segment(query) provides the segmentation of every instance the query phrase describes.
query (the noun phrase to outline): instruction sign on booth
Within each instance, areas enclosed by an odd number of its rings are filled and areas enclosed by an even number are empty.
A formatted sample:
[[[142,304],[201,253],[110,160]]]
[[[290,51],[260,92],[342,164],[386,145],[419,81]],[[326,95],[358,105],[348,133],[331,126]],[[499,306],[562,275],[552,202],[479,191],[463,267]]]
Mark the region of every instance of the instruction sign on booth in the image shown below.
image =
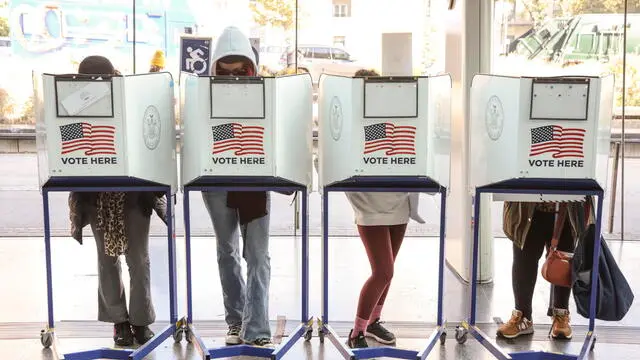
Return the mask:
[[[610,148],[610,127],[613,105],[614,81],[613,76],[599,77],[562,77],[540,78],[476,75],[473,80],[471,91],[471,135],[470,144],[471,184],[473,188],[516,178],[561,179],[594,179],[602,188],[606,188],[607,171]]]
[[[277,177],[310,187],[312,180],[312,85],[310,76],[306,74],[281,77],[230,77],[224,76],[200,77],[189,74],[183,74],[182,82],[184,86],[181,98],[182,126],[182,184],[188,184],[201,177],[213,176],[258,177]]]
[[[356,78],[323,75],[320,80],[319,125],[320,179],[323,186],[357,176],[427,176],[445,187],[449,185],[450,143],[451,138],[450,117],[451,78],[447,75],[430,77],[390,77]]]
[[[154,73],[141,75],[100,78],[83,75],[68,75],[34,74],[37,122],[36,128],[40,184],[44,185],[51,177],[133,177],[172,186],[173,190],[177,188],[175,124],[173,107],[173,81],[169,73]]]

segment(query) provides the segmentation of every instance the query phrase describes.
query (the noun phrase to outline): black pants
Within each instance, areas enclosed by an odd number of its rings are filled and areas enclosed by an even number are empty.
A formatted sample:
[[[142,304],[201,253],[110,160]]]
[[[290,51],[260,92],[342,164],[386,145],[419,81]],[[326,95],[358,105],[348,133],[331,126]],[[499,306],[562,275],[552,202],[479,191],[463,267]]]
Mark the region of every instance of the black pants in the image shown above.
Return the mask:
[[[550,244],[553,233],[555,214],[546,212],[535,211],[533,217],[531,226],[529,230],[522,250],[517,246],[513,245],[512,285],[515,301],[515,308],[521,311],[527,319],[532,320],[532,302],[534,290],[538,274],[539,261],[542,255],[546,245]],[[551,301],[550,308],[568,309],[571,288],[553,286],[552,291],[553,295]],[[570,222],[567,216],[559,241],[558,250],[569,252],[575,251]]]

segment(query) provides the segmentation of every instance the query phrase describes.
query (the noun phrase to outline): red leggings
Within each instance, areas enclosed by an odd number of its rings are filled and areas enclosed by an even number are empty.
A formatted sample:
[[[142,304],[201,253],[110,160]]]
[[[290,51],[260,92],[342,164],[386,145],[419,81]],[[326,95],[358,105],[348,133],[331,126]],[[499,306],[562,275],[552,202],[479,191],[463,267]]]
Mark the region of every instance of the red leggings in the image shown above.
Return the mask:
[[[357,310],[357,316],[362,319],[369,319],[375,306],[384,304],[393,275],[395,259],[398,253],[402,243],[406,229],[407,224],[383,226],[362,226],[358,225],[358,230],[362,241],[365,247],[372,271],[371,275],[363,285],[360,295]]]

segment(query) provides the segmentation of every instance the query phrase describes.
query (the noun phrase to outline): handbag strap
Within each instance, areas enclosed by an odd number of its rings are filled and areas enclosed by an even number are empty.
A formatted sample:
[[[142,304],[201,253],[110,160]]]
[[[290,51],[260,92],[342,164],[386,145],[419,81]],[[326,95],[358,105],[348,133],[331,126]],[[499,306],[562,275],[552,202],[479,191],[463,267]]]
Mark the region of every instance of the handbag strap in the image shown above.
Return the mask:
[[[551,251],[555,251],[557,248],[559,243],[559,239],[562,233],[566,218],[567,210],[567,203],[562,201],[559,205],[559,209],[555,219],[554,229],[551,242],[550,249]]]

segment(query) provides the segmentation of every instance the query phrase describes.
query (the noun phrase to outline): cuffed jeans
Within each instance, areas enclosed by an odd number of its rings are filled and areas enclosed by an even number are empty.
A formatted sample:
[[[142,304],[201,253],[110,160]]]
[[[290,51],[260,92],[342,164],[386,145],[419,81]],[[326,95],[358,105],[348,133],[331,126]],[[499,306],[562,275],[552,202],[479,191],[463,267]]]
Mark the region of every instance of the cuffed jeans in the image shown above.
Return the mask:
[[[269,325],[268,312],[270,273],[270,258],[268,249],[269,239],[269,215],[254,220],[245,225],[240,225],[237,210],[226,207],[227,192],[203,192],[203,199],[212,221],[215,233],[217,245],[217,257],[225,310],[225,320],[228,325],[243,325],[241,336],[246,342],[251,342],[259,338],[271,338],[271,333]],[[246,284],[242,275],[239,238],[240,234],[238,228],[242,234],[243,244],[242,256],[247,263],[247,279]],[[267,192],[267,210],[270,210],[270,194]]]

